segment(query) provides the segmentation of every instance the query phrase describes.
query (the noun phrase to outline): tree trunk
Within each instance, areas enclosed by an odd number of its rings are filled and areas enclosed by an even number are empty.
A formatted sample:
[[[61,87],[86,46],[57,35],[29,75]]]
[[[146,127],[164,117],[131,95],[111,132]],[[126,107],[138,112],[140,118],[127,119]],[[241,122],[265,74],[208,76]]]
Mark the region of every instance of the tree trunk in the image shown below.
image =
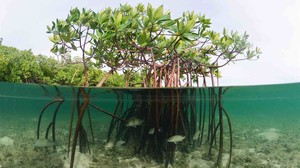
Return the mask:
[[[103,83],[106,81],[109,76],[113,74],[113,69],[112,69],[106,74],[105,75],[97,85],[96,87],[102,87]]]

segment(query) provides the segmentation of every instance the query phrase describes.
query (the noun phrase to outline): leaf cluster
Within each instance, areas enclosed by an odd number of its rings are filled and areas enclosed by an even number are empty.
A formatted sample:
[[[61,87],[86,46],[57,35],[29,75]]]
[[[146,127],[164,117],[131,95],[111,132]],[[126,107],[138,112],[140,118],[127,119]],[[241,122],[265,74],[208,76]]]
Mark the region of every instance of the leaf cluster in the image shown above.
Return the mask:
[[[109,67],[113,72],[122,71],[128,71],[136,73],[145,75],[144,79],[150,79],[146,76],[157,74],[164,70],[166,76],[174,76],[174,73],[166,73],[168,71],[172,71],[171,67],[174,67],[175,61],[179,62],[178,71],[182,74],[189,74],[194,77],[200,75],[205,76],[210,73],[217,77],[221,77],[219,68],[233,62],[250,59],[257,58],[261,52],[259,48],[253,49],[252,44],[248,42],[248,35],[245,33],[241,35],[236,32],[229,33],[226,29],[221,33],[210,30],[211,21],[203,15],[192,12],[184,12],[181,17],[173,19],[169,11],[165,11],[162,6],[155,8],[150,4],[147,5],[139,4],[135,7],[125,4],[115,9],[107,8],[98,12],[84,9],[80,10],[77,8],[72,9],[65,20],[57,20],[52,22],[52,26],[48,26],[48,33],[53,34],[49,38],[54,44],[51,52],[62,55],[80,50],[82,54],[82,63],[92,62],[98,68]]]

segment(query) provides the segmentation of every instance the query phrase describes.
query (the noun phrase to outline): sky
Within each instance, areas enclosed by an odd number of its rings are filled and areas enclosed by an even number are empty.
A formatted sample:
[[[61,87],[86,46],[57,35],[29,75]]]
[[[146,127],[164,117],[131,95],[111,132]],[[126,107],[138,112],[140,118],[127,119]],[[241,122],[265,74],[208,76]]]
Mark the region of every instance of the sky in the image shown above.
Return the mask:
[[[258,60],[254,61],[243,61],[223,67],[221,70],[223,76],[220,80],[220,85],[226,86],[233,85],[257,85],[287,83],[300,82],[300,1],[296,0],[213,0],[150,0],[146,1],[132,0],[112,0],[108,1],[92,0],[1,0],[0,11],[0,35],[3,39],[3,45],[15,47],[22,50],[31,49],[34,54],[54,55],[50,51],[52,44],[48,38],[47,30],[46,26],[56,19],[65,19],[71,9],[77,7],[91,9],[95,11],[99,11],[107,7],[117,8],[121,4],[127,3],[134,6],[139,3],[150,4],[155,7],[163,5],[165,10],[169,10],[173,18],[180,17],[184,11],[194,11],[197,13],[205,14],[212,22],[211,29],[220,32],[225,28],[229,30],[237,31],[241,33],[246,32],[250,35],[249,40],[255,48],[257,45],[263,52]]]

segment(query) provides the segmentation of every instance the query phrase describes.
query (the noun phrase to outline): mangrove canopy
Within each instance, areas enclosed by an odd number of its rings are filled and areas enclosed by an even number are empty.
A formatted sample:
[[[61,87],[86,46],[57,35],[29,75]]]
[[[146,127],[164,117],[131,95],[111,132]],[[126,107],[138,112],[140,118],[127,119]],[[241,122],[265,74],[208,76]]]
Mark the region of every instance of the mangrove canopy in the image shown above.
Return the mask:
[[[99,81],[97,86],[101,86],[108,76],[115,73],[123,73],[126,77],[126,85],[129,86],[129,82],[134,73],[142,76],[142,86],[147,87],[175,87],[190,86],[194,83],[206,85],[205,77],[210,77],[213,86],[214,84],[213,77],[221,78],[220,69],[229,63],[248,59],[257,58],[260,53],[259,48],[252,49],[252,44],[248,42],[248,35],[235,32],[228,32],[225,28],[222,33],[216,32],[210,29],[211,21],[203,15],[192,12],[184,12],[181,17],[173,19],[169,11],[165,11],[162,6],[155,8],[150,4],[146,6],[139,4],[135,7],[125,4],[115,9],[107,8],[98,12],[84,9],[80,10],[77,8],[72,9],[66,19],[58,19],[52,22],[52,26],[47,26],[48,32],[52,35],[48,38],[53,42],[53,47],[51,51],[65,59],[71,54],[79,54],[81,60],[72,61],[83,65],[85,78],[84,85],[87,86],[88,71],[89,69],[87,65],[91,63],[98,68],[105,68],[107,71],[106,75]]]

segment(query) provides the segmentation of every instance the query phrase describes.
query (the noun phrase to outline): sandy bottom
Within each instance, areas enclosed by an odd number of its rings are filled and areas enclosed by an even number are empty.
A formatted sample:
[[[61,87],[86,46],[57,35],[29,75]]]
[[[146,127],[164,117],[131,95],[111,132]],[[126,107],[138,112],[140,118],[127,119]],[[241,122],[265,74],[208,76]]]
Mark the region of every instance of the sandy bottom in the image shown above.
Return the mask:
[[[245,122],[234,124],[233,133],[233,153],[231,167],[236,168],[265,168],[269,167],[276,168],[289,168],[300,167],[300,137],[299,128],[288,128],[284,129],[273,127],[264,127]],[[25,119],[14,123],[10,120],[0,121],[1,125],[0,132],[0,168],[20,167],[27,168],[42,168],[49,167],[54,168],[69,167],[70,157],[67,156],[68,151],[67,146],[68,130],[59,128],[68,128],[68,125],[57,125],[57,146],[55,151],[52,147],[35,147],[36,139],[36,129],[37,119],[33,118],[29,120]],[[121,143],[117,146],[106,143],[105,138],[96,137],[95,143],[91,147],[91,154],[84,154],[76,152],[75,167],[80,168],[109,168],[113,167],[118,168],[164,168],[163,164],[155,162],[148,158],[141,158],[125,148]],[[202,146],[189,153],[176,152],[176,160],[173,167],[209,168],[214,166],[214,160],[209,160],[207,156],[207,150],[203,144]],[[223,165],[225,166],[229,156],[228,152],[228,144],[225,144]]]

